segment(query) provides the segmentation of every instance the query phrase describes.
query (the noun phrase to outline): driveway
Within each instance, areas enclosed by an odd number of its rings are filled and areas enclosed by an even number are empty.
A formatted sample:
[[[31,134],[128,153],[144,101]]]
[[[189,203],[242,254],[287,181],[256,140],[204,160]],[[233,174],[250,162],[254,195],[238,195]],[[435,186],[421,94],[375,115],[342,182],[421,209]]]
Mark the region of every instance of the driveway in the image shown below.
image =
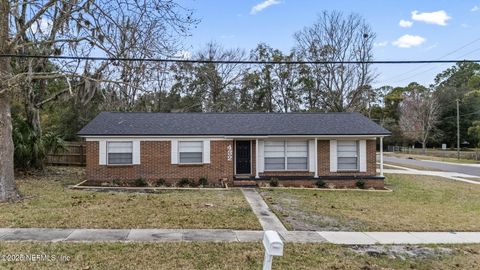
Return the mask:
[[[394,157],[384,156],[384,162],[388,163],[391,162],[397,164],[401,164],[406,166],[411,165],[434,169],[451,172],[454,172],[478,176],[480,177],[480,165],[471,164],[463,165],[452,163],[433,161],[422,160],[410,159]]]

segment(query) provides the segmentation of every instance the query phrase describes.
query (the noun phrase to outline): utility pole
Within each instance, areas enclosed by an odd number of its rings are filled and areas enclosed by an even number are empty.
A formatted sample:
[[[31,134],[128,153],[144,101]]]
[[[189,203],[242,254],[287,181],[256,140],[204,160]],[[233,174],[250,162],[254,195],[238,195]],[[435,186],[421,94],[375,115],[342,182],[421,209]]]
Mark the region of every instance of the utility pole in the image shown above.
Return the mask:
[[[459,99],[456,99],[457,117],[457,158],[459,161],[460,157],[460,122],[459,105]]]

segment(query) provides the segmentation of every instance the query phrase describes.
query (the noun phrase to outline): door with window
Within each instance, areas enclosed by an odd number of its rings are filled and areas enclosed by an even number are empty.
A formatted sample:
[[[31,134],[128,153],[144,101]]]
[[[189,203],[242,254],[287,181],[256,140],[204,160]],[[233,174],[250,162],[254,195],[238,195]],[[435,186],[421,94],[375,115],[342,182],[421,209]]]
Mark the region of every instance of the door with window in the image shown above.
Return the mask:
[[[251,142],[249,141],[236,141],[235,147],[236,153],[236,174],[250,174],[251,172]]]

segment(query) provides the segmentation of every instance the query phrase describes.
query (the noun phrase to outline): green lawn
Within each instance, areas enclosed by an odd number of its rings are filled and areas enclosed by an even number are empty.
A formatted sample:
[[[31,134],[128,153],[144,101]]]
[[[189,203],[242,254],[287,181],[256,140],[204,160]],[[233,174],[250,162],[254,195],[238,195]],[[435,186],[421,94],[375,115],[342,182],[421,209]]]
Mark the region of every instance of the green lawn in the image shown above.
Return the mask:
[[[57,261],[43,262],[7,262],[0,260],[0,268],[29,269],[195,269],[261,269],[263,258],[263,248],[261,243],[158,243],[154,244],[124,243],[40,243],[28,242],[18,243],[0,243],[0,255],[15,254],[43,254],[56,256]],[[356,254],[348,247],[325,244],[286,244],[283,257],[276,257],[273,261],[273,269],[476,269],[480,260],[480,245],[450,246],[451,254],[443,254],[437,253],[423,258],[403,256],[403,258],[384,255],[374,256]],[[62,262],[58,261],[59,256],[69,256],[69,262]]]
[[[67,228],[202,228],[261,229],[259,222],[239,190],[220,191],[206,190],[161,191],[154,193],[133,193],[84,191],[68,189],[65,185],[80,182],[83,176],[81,169],[63,168],[50,168],[45,175],[18,177],[17,184],[20,191],[24,197],[22,201],[15,203],[0,203],[0,227],[44,227]]]
[[[291,229],[302,230],[308,229],[319,230],[387,231],[480,231],[480,186],[426,176],[400,175],[386,175],[386,185],[394,191],[389,193],[353,191],[336,191],[294,190],[278,189],[262,190],[262,194],[267,201],[287,227]]]

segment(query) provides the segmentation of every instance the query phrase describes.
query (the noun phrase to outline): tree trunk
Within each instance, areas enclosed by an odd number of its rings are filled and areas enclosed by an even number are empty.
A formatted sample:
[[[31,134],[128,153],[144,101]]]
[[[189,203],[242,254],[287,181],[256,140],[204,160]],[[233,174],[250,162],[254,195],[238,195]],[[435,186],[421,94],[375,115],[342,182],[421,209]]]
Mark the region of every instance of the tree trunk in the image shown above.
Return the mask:
[[[37,100],[35,91],[31,82],[28,83],[30,84],[25,86],[27,92],[25,98],[25,106],[26,120],[33,133],[34,146],[35,145],[39,146],[41,143],[42,134],[42,130],[40,120],[40,111],[36,104]],[[44,153],[41,151],[44,151],[43,147],[34,147],[32,155],[32,166],[37,169],[43,169],[44,161]]]
[[[14,200],[18,198],[15,184],[14,173],[14,146],[12,138],[12,121],[11,116],[9,95],[5,81],[11,74],[10,58],[6,57],[0,59],[0,74],[1,78],[0,83],[0,201]],[[10,8],[8,0],[0,0],[0,54],[8,53],[11,51],[8,47],[9,16],[8,16]]]
[[[35,107],[31,107],[27,109],[29,110],[26,115],[30,115],[27,117],[27,121],[33,133],[33,140],[34,140],[33,144],[39,146],[41,143],[42,135],[42,131],[40,121],[40,110]],[[43,169],[44,161],[44,152],[43,154],[44,148],[42,147],[37,147],[34,150],[32,164],[34,168],[39,169]]]
[[[426,155],[426,143],[424,140],[422,143],[422,151],[423,155]]]
[[[12,126],[10,108],[10,102],[7,94],[0,95],[0,201],[16,200],[18,197],[16,190],[14,175],[14,166],[13,162],[14,158],[14,146],[12,138]]]

